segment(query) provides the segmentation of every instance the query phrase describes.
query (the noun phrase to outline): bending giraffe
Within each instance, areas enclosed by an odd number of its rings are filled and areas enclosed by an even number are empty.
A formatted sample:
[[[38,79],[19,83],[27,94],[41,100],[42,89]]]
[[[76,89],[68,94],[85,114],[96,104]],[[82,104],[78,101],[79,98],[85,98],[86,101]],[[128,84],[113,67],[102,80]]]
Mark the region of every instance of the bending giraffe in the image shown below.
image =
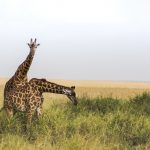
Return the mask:
[[[28,42],[28,46],[30,47],[30,51],[27,57],[23,63],[18,67],[15,73],[10,79],[11,80],[7,81],[4,89],[4,108],[5,106],[5,102],[6,104],[8,99],[6,99],[7,95],[8,97],[10,93],[11,92],[23,86],[28,82],[27,75],[28,72],[30,67],[35,54],[36,48],[40,45],[36,43],[36,38],[33,42],[32,38],[29,44]],[[11,101],[11,99],[8,100]]]
[[[73,103],[75,105],[77,105],[77,100],[75,90],[74,92],[75,87],[68,87],[50,82],[45,79],[40,79],[34,78],[32,79],[22,87],[17,89],[13,92],[9,92],[11,93],[7,96],[6,97],[6,101],[7,103],[5,104],[9,112],[13,112],[10,114],[14,114],[14,112],[21,111],[26,113],[27,119],[27,125],[30,125],[32,119],[32,115],[36,112],[38,118],[39,115],[41,115],[41,111],[43,102],[43,100],[41,97],[44,92],[54,93],[59,94],[63,94],[67,96]],[[10,100],[11,98],[11,102]]]

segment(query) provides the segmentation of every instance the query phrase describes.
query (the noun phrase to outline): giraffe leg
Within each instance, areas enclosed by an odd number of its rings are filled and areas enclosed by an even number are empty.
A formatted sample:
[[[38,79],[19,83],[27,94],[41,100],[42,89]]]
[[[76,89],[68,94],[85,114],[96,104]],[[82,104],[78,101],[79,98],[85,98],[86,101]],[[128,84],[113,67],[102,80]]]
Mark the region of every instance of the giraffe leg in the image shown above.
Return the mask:
[[[32,118],[32,112],[30,111],[28,111],[26,115],[27,118],[26,119],[25,132],[28,132],[30,130]]]
[[[26,119],[26,125],[27,129],[30,127],[32,119],[33,113],[33,112],[34,111],[31,110],[27,111],[26,115],[27,119],[26,117],[27,121]]]
[[[38,120],[39,118],[42,114],[42,106],[38,107],[37,106],[36,112],[36,116]]]
[[[36,111],[36,116],[39,120],[39,118],[42,114],[42,106],[44,99],[43,94],[40,99],[42,100],[40,100],[41,102],[37,108]]]

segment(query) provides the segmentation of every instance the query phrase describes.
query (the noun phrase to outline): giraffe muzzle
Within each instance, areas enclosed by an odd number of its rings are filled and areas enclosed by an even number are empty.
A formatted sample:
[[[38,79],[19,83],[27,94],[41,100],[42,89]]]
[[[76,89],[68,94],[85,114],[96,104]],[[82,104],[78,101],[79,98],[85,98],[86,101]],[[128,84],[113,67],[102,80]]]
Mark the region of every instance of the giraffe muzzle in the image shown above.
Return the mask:
[[[78,104],[77,98],[73,96],[67,96],[72,102],[75,106],[76,105]]]

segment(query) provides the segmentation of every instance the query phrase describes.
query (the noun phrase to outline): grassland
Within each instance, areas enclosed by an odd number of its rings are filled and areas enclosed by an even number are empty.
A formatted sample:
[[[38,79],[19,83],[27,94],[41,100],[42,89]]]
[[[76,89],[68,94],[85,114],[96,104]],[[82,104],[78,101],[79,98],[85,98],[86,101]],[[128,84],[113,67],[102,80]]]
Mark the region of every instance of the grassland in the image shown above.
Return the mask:
[[[24,132],[24,114],[19,113],[15,115],[13,119],[7,120],[4,113],[0,113],[0,149],[8,150],[47,150],[51,149],[72,150],[107,150],[142,149],[150,149],[150,83],[132,82],[122,82],[100,81],[57,81],[53,80],[53,82],[66,85],[76,85],[76,89],[79,102],[77,107],[73,106],[65,96],[53,94],[45,94],[44,111],[40,120],[33,119],[32,126],[28,132]],[[3,89],[6,80],[0,79],[0,106],[2,106],[3,100]]]

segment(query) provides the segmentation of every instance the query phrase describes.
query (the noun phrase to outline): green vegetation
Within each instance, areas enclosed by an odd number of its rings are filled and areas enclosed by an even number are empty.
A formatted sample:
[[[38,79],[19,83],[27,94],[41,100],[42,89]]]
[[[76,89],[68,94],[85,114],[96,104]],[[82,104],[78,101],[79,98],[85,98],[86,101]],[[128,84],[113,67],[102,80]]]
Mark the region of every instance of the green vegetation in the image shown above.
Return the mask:
[[[33,119],[33,122],[28,132],[24,132],[24,122],[25,116],[21,113],[17,113],[11,120],[7,120],[3,111],[0,114],[0,149],[29,150],[39,149],[42,150],[52,149],[71,150],[100,150],[106,149],[110,150],[133,149],[150,149],[150,96],[148,93],[144,93],[135,97],[130,100],[117,99],[111,98],[93,98],[83,97],[79,99],[79,103],[77,107],[73,106],[71,103],[63,104],[53,104],[48,107],[44,110],[43,114],[39,120]]]

